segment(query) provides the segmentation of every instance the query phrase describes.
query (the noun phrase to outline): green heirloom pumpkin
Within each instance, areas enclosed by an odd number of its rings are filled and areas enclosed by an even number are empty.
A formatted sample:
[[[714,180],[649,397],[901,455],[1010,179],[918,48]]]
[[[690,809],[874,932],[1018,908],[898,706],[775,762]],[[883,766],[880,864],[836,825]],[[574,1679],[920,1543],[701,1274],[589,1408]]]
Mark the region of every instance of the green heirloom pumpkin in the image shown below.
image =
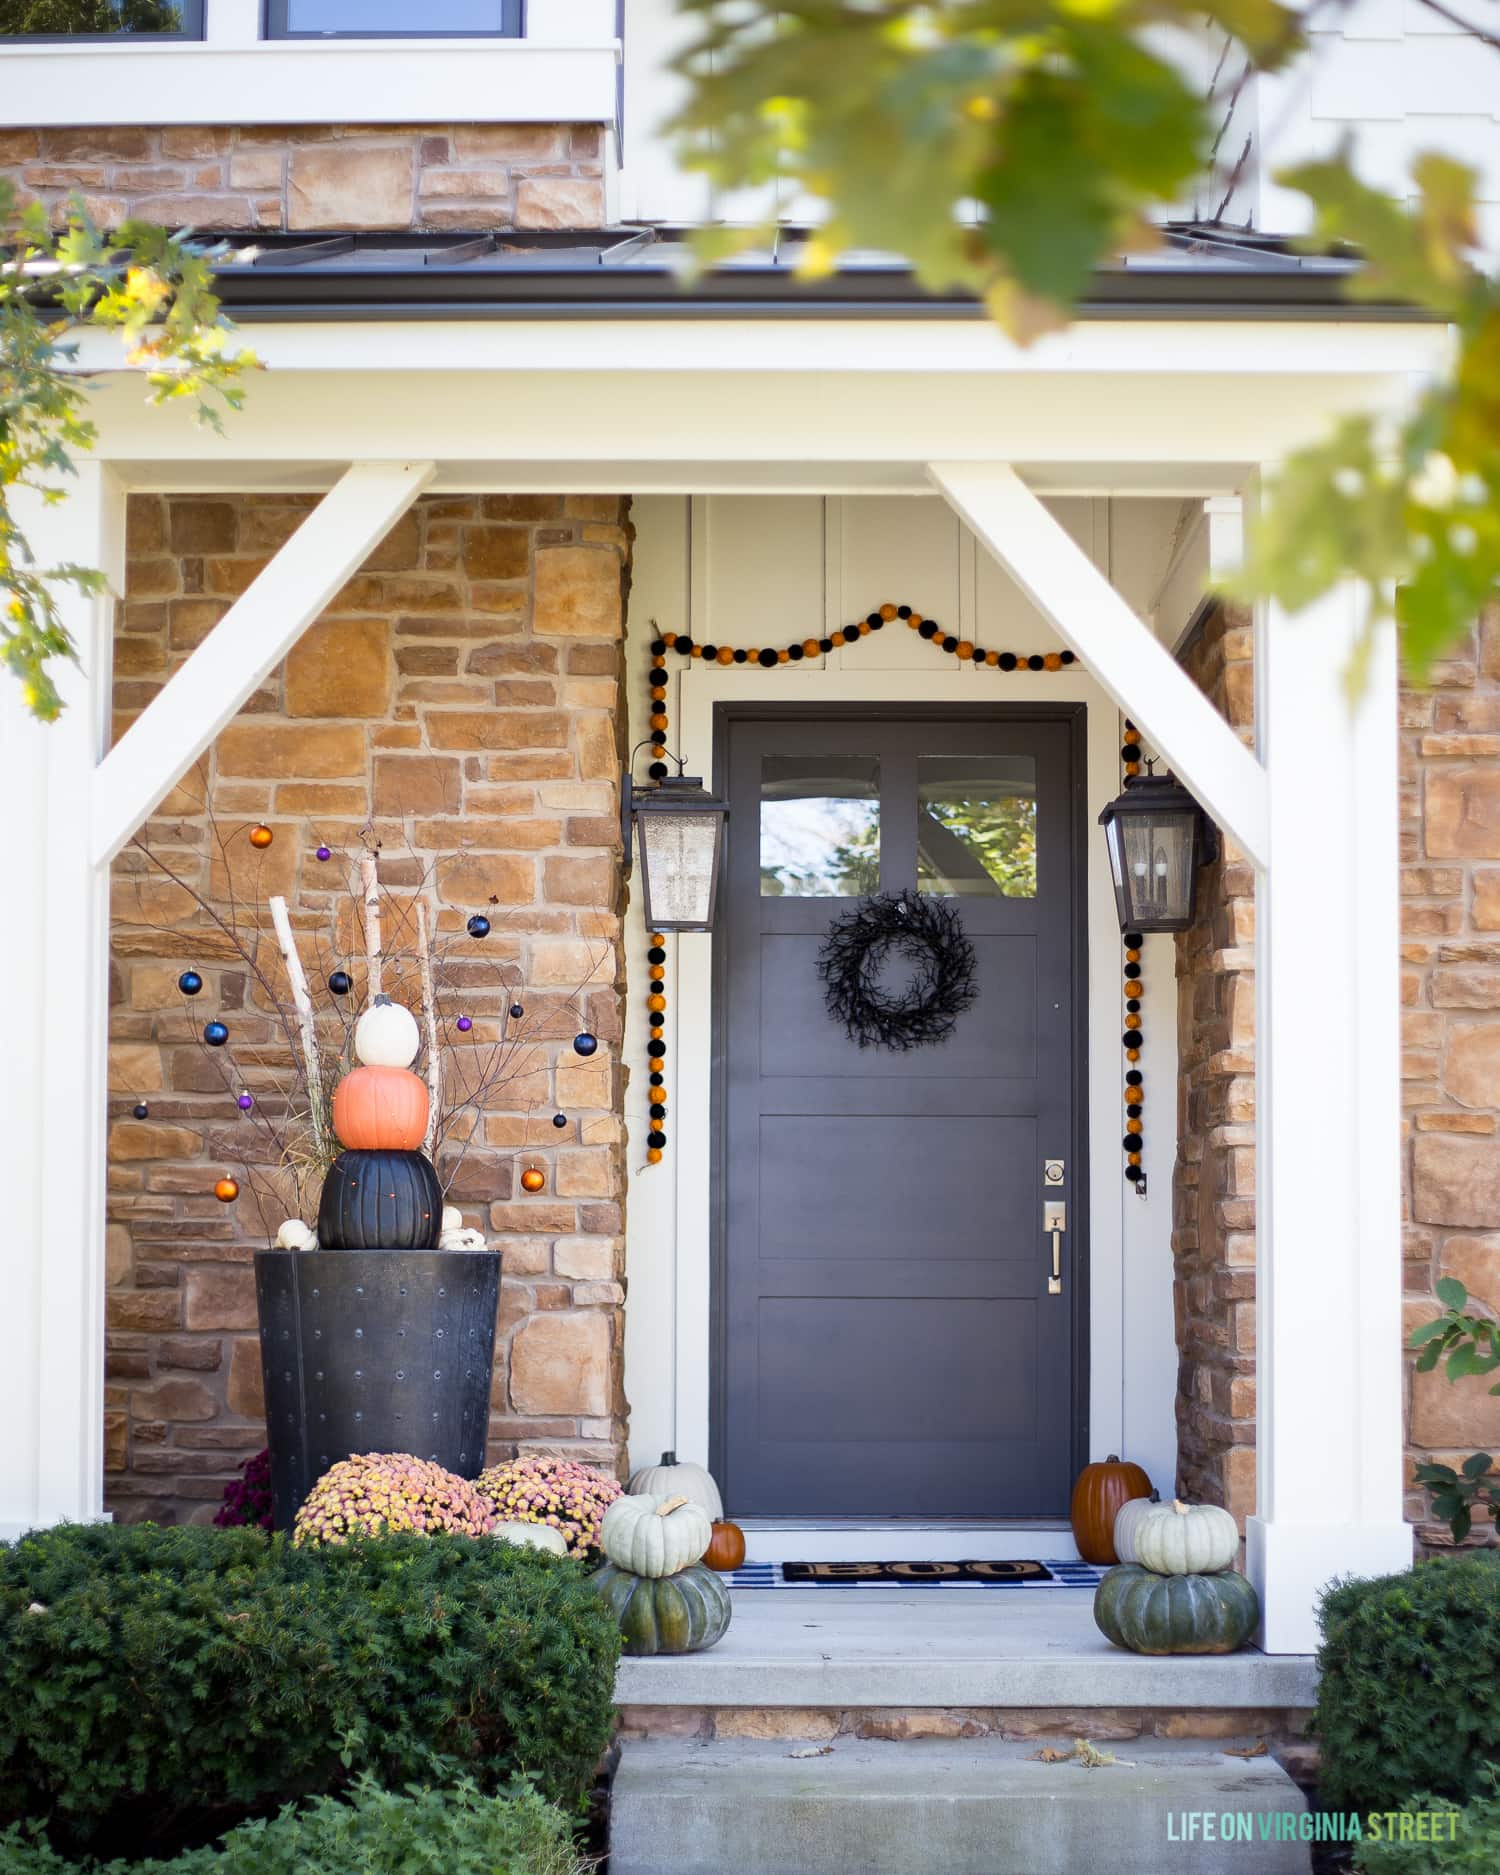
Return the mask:
[[[721,1639],[730,1624],[731,1604],[728,1588],[717,1574],[697,1562],[672,1577],[640,1577],[607,1562],[589,1578],[613,1611],[622,1632],[624,1654],[635,1656],[688,1653],[709,1648]]]
[[[1097,1626],[1114,1645],[1146,1655],[1227,1654],[1243,1646],[1255,1630],[1260,1614],[1257,1592],[1247,1579],[1235,1573],[1160,1575],[1138,1564],[1126,1564],[1108,1570],[1095,1593],[1094,1614]]]

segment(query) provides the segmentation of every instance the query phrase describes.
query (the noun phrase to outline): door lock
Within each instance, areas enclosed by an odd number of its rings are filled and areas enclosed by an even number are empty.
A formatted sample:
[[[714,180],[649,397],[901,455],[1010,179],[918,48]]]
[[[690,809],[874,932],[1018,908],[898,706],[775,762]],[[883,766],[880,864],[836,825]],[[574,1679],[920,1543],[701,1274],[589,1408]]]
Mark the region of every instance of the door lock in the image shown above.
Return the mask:
[[[1061,1237],[1066,1228],[1066,1201],[1046,1201],[1043,1208],[1044,1213],[1043,1228],[1051,1236],[1051,1272],[1048,1280],[1047,1291],[1048,1295],[1060,1295],[1063,1289],[1061,1270]]]

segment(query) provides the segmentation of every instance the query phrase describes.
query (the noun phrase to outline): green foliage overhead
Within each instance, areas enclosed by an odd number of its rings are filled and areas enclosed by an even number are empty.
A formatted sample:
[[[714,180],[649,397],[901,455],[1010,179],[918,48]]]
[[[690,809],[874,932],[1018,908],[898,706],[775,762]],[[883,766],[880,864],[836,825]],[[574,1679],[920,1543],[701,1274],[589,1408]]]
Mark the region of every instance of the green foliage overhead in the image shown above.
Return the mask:
[[[7,1875],[418,1875],[587,1875],[575,1851],[566,1817],[533,1792],[523,1790],[508,1796],[487,1796],[467,1781],[451,1789],[416,1788],[397,1795],[362,1776],[345,1802],[324,1796],[230,1830],[219,1845],[190,1850],[168,1860],[79,1862],[62,1858],[20,1824],[0,1832],[0,1869]]]
[[[63,35],[100,36],[123,33],[179,33],[182,29],[182,9],[168,0],[0,0],[0,35]]]
[[[1486,1790],[1486,1766],[1500,1760],[1500,1707],[1495,1698],[1495,1662],[1500,1656],[1500,1564],[1491,1551],[1418,1563],[1412,1570],[1383,1578],[1343,1581],[1325,1593],[1321,1607],[1323,1642],[1317,1659],[1321,1675],[1313,1727],[1321,1742],[1320,1795],[1327,1809],[1364,1811],[1396,1809],[1420,1791],[1465,1802]]]
[[[1435,1286],[1438,1300],[1444,1304],[1444,1313],[1414,1330],[1407,1346],[1418,1354],[1415,1369],[1423,1373],[1434,1370],[1441,1359],[1449,1383],[1473,1376],[1486,1377],[1500,1366],[1500,1321],[1468,1312],[1469,1295],[1462,1282],[1452,1276],[1440,1278]],[[1464,1542],[1470,1534],[1475,1510],[1487,1515],[1500,1532],[1500,1476],[1489,1453],[1475,1452],[1457,1468],[1435,1462],[1418,1463],[1414,1472],[1415,1482],[1428,1490],[1433,1514],[1447,1520],[1455,1542]],[[1491,1395],[1500,1395],[1499,1381],[1489,1388]]]
[[[0,656],[23,685],[27,705],[40,719],[53,721],[63,707],[48,663],[77,655],[56,600],[59,585],[93,595],[103,590],[103,575],[85,566],[40,566],[15,515],[13,497],[17,488],[37,489],[48,503],[63,500],[76,455],[92,447],[97,433],[87,414],[87,382],[77,363],[79,333],[90,326],[115,331],[123,341],[123,363],[141,372],[152,403],[187,401],[200,420],[219,426],[219,404],[238,409],[254,354],[228,348],[231,330],[213,290],[213,266],[225,250],[202,246],[133,220],[106,238],[76,201],[62,230],[50,230],[44,210],[34,204],[21,207],[12,183],[0,176]]]
[[[335,1793],[364,1770],[391,1787],[471,1778],[486,1792],[525,1776],[548,1798],[577,1806],[611,1733],[618,1629],[575,1563],[483,1538],[396,1536],[338,1547],[297,1549],[257,1531],[143,1526],[55,1527],[0,1549],[0,1824],[39,1820],[61,1850],[157,1855],[209,1840],[230,1825],[311,1793]]]
[[[1305,50],[1295,10],[1268,0],[819,0],[678,0],[701,28],[679,63],[691,90],[677,123],[686,160],[726,191],[774,186],[776,201],[811,200],[826,217],[807,246],[806,271],[826,271],[843,251],[874,248],[907,256],[926,288],[973,292],[1020,343],[1066,323],[1098,264],[1160,239],[1154,224],[1169,217],[1206,170],[1216,123],[1187,47],[1235,41],[1252,71],[1274,71]],[[1414,674],[1465,637],[1500,578],[1500,285],[1477,264],[1473,174],[1441,152],[1417,157],[1409,203],[1360,181],[1348,150],[1278,178],[1308,196],[1317,222],[1309,246],[1349,245],[1365,259],[1348,290],[1362,299],[1399,302],[1453,327],[1453,362],[1403,410],[1357,416],[1283,464],[1253,530],[1246,567],[1230,591],[1300,609],[1349,578],[1365,590],[1370,624],[1350,675],[1357,685],[1374,628],[1394,616]],[[765,238],[765,226],[710,229],[701,246],[707,257]]]

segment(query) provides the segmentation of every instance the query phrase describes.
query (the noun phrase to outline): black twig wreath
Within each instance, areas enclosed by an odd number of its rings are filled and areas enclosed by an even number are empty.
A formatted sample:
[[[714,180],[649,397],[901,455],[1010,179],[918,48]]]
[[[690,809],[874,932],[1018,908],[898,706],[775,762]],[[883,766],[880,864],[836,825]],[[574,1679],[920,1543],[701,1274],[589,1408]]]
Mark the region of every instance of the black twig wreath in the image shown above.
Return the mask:
[[[825,999],[829,1012],[861,1048],[877,1045],[901,1051],[946,1040],[960,1015],[977,997],[975,953],[955,909],[935,897],[889,893],[872,895],[832,923],[818,957],[818,970],[826,986]],[[900,995],[891,996],[877,987],[876,976],[892,950],[914,959],[918,972]]]

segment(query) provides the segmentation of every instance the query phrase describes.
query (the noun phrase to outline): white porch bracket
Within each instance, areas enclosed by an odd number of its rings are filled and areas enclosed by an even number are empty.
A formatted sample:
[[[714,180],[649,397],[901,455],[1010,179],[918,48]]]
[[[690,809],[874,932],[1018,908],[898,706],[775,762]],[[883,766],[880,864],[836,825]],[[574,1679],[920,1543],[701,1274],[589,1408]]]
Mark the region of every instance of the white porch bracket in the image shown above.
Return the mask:
[[[99,764],[93,786],[92,859],[105,866],[116,854],[432,480],[435,462],[361,462],[351,466]]]
[[[1259,867],[1270,863],[1266,773],[1227,723],[1074,540],[1007,463],[930,462],[927,475],[994,558],[1007,571],[1212,816]]]

